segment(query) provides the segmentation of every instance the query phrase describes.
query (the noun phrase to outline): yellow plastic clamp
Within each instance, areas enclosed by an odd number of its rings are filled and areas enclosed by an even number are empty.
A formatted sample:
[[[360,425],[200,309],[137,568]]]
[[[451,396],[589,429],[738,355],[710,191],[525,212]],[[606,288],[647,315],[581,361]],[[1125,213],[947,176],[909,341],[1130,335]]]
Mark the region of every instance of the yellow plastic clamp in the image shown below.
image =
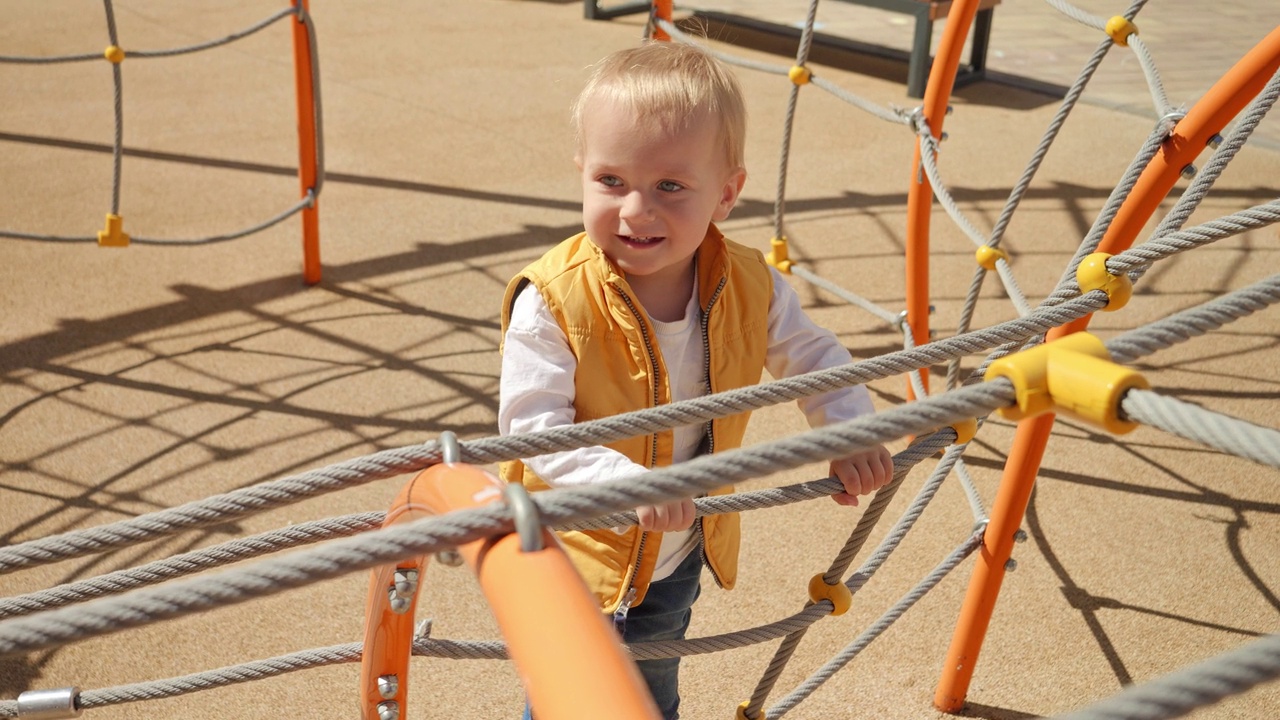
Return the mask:
[[[743,701],[737,708],[735,715],[735,720],[768,720],[766,715],[763,711],[755,718],[751,718],[745,713],[750,701]]]
[[[1108,294],[1109,302],[1102,310],[1109,312],[1123,308],[1132,296],[1132,282],[1127,274],[1112,275],[1107,269],[1106,262],[1112,255],[1105,253],[1094,253],[1085,257],[1077,269],[1077,281],[1083,294],[1096,290],[1102,290]]]
[[[954,444],[959,445],[970,442],[975,436],[978,428],[977,418],[970,418],[965,420],[955,422],[951,426],[957,434],[957,438]]]
[[[836,616],[843,614],[852,606],[852,594],[848,587],[841,583],[830,585],[825,582],[821,573],[811,579],[808,587],[810,598],[816,603],[824,599],[831,601],[834,606],[831,615]]]
[[[975,254],[977,263],[988,271],[992,271],[996,270],[996,264],[998,260],[1003,260],[1008,261],[1008,254],[1002,249],[987,245],[983,245],[978,248]]]
[[[127,247],[130,242],[130,236],[122,231],[122,225],[123,221],[122,217],[114,214],[108,213],[106,216],[106,221],[104,230],[98,232],[97,236],[99,246],[106,247]]]
[[[781,272],[789,274],[792,263],[788,258],[787,240],[785,236],[770,239],[771,249],[766,255],[766,261]]]
[[[1105,31],[1112,39],[1115,44],[1122,46],[1127,46],[1127,39],[1130,34],[1138,35],[1138,28],[1128,19],[1122,16],[1114,16],[1108,20],[1105,26]]]
[[[800,86],[809,83],[812,77],[811,71],[805,67],[797,65],[792,67],[788,72],[788,76],[795,85]]]
[[[1083,421],[1098,425],[1115,434],[1124,434],[1136,428],[1138,424],[1119,418],[1119,403],[1129,389],[1146,389],[1150,386],[1141,374],[1112,362],[1108,351],[1100,339],[1086,332],[1079,332],[993,362],[984,377],[989,381],[999,377],[1009,378],[1016,390],[1017,396],[1015,405],[999,410],[1006,419],[1020,420],[1049,412],[1062,412]]]
[[[113,64],[120,64],[125,58],[126,54],[123,49],[115,45],[111,45],[106,48],[104,52],[104,57]]]

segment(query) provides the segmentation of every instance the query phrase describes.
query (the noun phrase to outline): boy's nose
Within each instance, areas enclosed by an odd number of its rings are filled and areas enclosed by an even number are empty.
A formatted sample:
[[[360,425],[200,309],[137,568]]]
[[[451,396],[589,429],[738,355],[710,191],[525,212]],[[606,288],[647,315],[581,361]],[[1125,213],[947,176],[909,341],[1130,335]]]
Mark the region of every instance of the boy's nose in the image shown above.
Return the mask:
[[[620,211],[621,216],[628,219],[643,218],[651,214],[651,207],[644,194],[638,191],[632,191],[624,197]]]

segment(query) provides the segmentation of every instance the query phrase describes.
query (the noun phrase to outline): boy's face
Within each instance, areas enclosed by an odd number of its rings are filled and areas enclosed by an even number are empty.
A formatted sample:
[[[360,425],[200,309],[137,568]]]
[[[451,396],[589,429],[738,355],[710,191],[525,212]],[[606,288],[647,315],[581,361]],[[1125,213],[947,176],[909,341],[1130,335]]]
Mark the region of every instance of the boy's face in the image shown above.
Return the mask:
[[[584,223],[590,239],[631,278],[673,282],[683,277],[711,222],[726,219],[745,181],[745,170],[728,166],[714,120],[706,116],[683,130],[667,131],[658,122],[638,120],[632,111],[609,100],[595,100],[585,108],[582,118],[582,150],[576,160],[582,174]]]

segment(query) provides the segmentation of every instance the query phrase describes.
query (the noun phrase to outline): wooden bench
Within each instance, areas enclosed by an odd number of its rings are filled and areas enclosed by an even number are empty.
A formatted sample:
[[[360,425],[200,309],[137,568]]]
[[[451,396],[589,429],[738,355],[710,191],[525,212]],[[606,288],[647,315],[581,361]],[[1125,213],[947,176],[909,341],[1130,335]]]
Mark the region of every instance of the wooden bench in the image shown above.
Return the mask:
[[[934,22],[947,16],[953,4],[952,0],[837,0],[843,2],[909,15],[916,18],[911,51],[908,56],[907,96],[914,98],[922,98],[932,62],[931,49]],[[994,10],[1001,0],[980,0],[972,30],[972,40],[969,62],[958,69],[956,81],[956,88],[985,77],[986,59]],[[635,13],[650,12],[652,3],[645,0],[634,0],[611,6],[602,7],[599,0],[584,0],[584,17],[588,19],[604,20]],[[800,36],[800,29],[722,12],[699,11],[699,15],[733,24],[741,24],[770,32]],[[850,49],[894,57],[901,54],[879,46],[853,42],[844,39],[815,35],[815,42],[820,40]]]

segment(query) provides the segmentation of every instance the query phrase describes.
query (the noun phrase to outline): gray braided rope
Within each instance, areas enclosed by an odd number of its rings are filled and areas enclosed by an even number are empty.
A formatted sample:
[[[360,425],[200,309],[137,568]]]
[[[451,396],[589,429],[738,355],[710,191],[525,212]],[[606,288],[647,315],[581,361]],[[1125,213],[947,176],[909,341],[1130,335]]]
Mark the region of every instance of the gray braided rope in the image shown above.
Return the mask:
[[[0,598],[0,618],[19,616],[120,593],[286,549],[348,536],[380,528],[387,513],[378,511],[317,520],[230,541],[206,548],[181,554],[139,566],[18,596]]]
[[[111,63],[114,89],[114,105],[113,177],[110,210],[112,215],[119,215],[120,204],[123,146],[123,95],[122,69],[120,63]],[[104,0],[104,5],[110,42],[111,46],[119,46],[118,34],[111,0]]]
[[[1131,420],[1160,429],[1183,438],[1197,442],[1224,452],[1280,469],[1280,430],[1260,426],[1250,422],[1207,410],[1196,405],[1149,391],[1135,389],[1127,392],[1120,402],[1124,416]]]
[[[1055,8],[1068,17],[1084,25],[1102,31],[1105,27],[1106,21],[1102,18],[1086,12],[1063,0],[1046,0],[1047,4]]]
[[[1193,711],[1280,677],[1280,635],[1268,635],[1228,652],[1145,683],[1127,688],[1114,696],[1077,711],[1058,716],[1056,720],[1166,720],[1183,716]]]
[[[1096,292],[987,329],[831,369],[539,433],[474,440],[461,444],[462,459],[477,465],[585,447],[734,414],[897,375],[949,359],[954,354],[977,354],[1008,343],[1017,343],[1104,307],[1106,301],[1104,293]],[[288,505],[298,500],[420,470],[440,460],[439,444],[433,442],[392,449],[133,518],[0,548],[0,574],[143,542]]]
[[[1140,272],[1154,262],[1223,239],[1251,230],[1261,228],[1280,221],[1280,198],[1218,218],[1197,226],[1151,239],[1107,260],[1107,271],[1115,274]]]
[[[218,39],[193,45],[164,50],[127,50],[127,58],[151,58],[175,56],[218,47],[249,36],[269,26],[282,18],[297,14],[297,9],[290,7],[281,10],[269,17],[251,26]],[[44,57],[0,56],[0,63],[37,64],[49,64],[103,60],[103,52]]]
[[[1154,103],[1157,116],[1166,116],[1176,111],[1170,104],[1154,59],[1146,45],[1137,34],[1133,33],[1128,36],[1127,43],[1138,59],[1151,94]]]
[[[940,583],[943,579],[982,544],[982,532],[976,532],[946,557],[917,585],[889,609],[850,644],[765,713],[766,718],[775,719],[781,717],[794,708],[850,662],[866,647],[886,630],[921,598]]]
[[[842,288],[838,285],[809,271],[804,267],[793,264],[790,269],[791,273],[820,288],[870,313],[891,327],[897,329],[899,325],[898,315],[878,306],[872,302]]]
[[[1202,304],[1182,311],[1140,328],[1122,334],[1105,342],[1115,362],[1127,364],[1147,355],[1209,332],[1280,302],[1280,273]]]
[[[169,585],[136,590],[118,597],[101,598],[76,606],[0,621],[0,653],[22,652],[101,635],[240,602],[464,543],[500,532],[510,532],[513,526],[505,507],[491,505],[429,518],[348,538],[208,576],[179,580]],[[829,460],[903,436],[986,413],[1013,401],[1014,390],[1008,381],[995,381],[923,400],[877,414],[818,429],[764,446],[729,451],[638,475],[595,485],[540,492],[535,499],[541,517],[551,525],[631,508],[676,496],[689,496],[745,478],[758,477],[811,462]]]
[[[817,480],[781,487],[698,498],[694,499],[695,517],[770,508],[832,495],[843,491],[843,487],[838,478],[831,476]],[[921,443],[928,438],[921,438],[921,442],[914,443],[893,457],[896,479],[903,477],[917,464],[935,453],[946,443],[942,440],[930,441],[926,445]],[[634,509],[593,518],[557,528],[578,530],[595,529],[608,529],[638,524],[638,519]],[[954,430],[945,429],[939,433],[930,434],[929,438],[949,430],[951,435],[943,437],[954,437]]]
[[[946,450],[941,460],[915,498],[859,569],[844,583],[855,596],[883,564],[904,538],[934,497],[967,446],[951,446]],[[744,710],[747,717],[756,717],[793,654],[804,634],[803,629],[789,636],[780,644],[758,683]],[[837,582],[839,577],[831,579],[829,574],[823,578],[829,585]],[[881,498],[878,492],[872,502],[873,506]],[[954,440],[954,431],[949,429],[947,435]],[[853,542],[861,530],[855,528]]]

